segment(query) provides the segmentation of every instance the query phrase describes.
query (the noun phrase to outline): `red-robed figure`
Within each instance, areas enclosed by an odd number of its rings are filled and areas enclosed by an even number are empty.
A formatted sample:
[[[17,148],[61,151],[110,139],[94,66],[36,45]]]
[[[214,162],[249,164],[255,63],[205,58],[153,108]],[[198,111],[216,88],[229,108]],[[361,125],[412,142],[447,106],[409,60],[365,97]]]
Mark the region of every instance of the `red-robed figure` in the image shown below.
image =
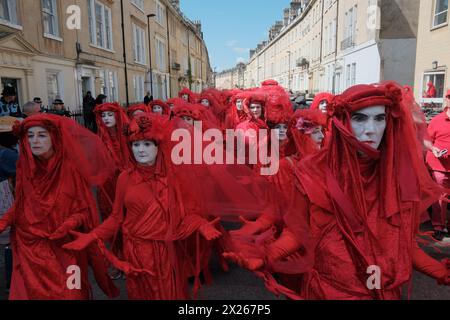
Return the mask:
[[[308,299],[400,299],[402,286],[411,280],[413,268],[437,279],[440,284],[450,284],[449,261],[439,262],[429,257],[418,247],[416,240],[421,214],[440,196],[440,190],[430,177],[424,165],[421,142],[418,141],[410,108],[400,86],[390,82],[383,84],[354,86],[335,98],[328,107],[333,117],[331,143],[317,154],[301,161],[298,167],[298,188],[290,209],[284,217],[286,227],[279,239],[267,247],[264,267],[270,269],[284,267],[285,273],[302,274],[298,297]],[[288,265],[291,254],[299,256],[297,265]],[[379,276],[376,282],[372,280],[375,271]]]
[[[104,223],[89,234],[78,234],[78,239],[64,247],[68,249],[81,250],[96,239],[105,240],[111,239],[120,230],[123,235],[123,246],[122,251],[124,261],[120,261],[99,243],[106,255],[115,266],[127,274],[127,290],[129,299],[150,300],[176,300],[188,298],[187,281],[190,260],[184,250],[184,240],[198,231],[207,240],[214,240],[221,235],[213,226],[214,221],[210,223],[195,213],[196,207],[195,199],[187,199],[182,190],[185,186],[171,164],[169,137],[164,134],[162,117],[151,114],[142,114],[132,121],[129,130],[129,140],[134,157],[133,168],[123,171],[118,180],[113,213]]]
[[[70,252],[61,247],[74,238],[68,233],[73,230],[88,232],[98,225],[98,214],[91,188],[102,184],[112,173],[112,163],[100,139],[92,133],[66,118],[48,114],[42,114],[29,117],[14,129],[20,139],[20,156],[17,169],[16,199],[13,206],[0,221],[0,232],[4,231],[7,226],[11,226],[11,240],[14,261],[10,295],[9,298],[14,300],[35,299],[87,299],[91,297],[90,286],[88,280],[88,265],[92,266],[99,285],[110,296],[116,296],[118,292],[107,275],[104,260],[95,248],[90,247],[84,252]],[[69,286],[68,276],[77,268],[81,283],[73,282],[74,287]]]

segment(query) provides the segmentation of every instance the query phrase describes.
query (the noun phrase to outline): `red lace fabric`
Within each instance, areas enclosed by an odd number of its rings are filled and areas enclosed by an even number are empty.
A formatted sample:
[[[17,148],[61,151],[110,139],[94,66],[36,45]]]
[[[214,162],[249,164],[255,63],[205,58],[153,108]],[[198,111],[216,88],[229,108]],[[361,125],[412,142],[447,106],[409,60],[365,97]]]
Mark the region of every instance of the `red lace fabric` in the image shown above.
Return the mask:
[[[293,207],[285,216],[286,227],[297,239],[313,262],[310,268],[304,271],[300,294],[306,299],[399,299],[402,285],[410,280],[413,266],[412,259],[421,213],[439,197],[439,190],[430,177],[423,162],[410,107],[402,96],[402,90],[397,84],[388,82],[383,84],[354,86],[332,100],[329,110],[334,118],[330,144],[317,154],[300,162],[297,173],[300,186]],[[387,112],[387,125],[384,138],[378,151],[358,141],[352,133],[350,118],[352,112],[374,105],[385,105]],[[367,268],[372,265],[379,266],[382,273],[380,290],[369,290],[366,284],[368,278]]]
[[[68,235],[60,240],[49,240],[50,235],[67,221],[72,221],[80,231],[88,232],[98,225],[98,215],[95,202],[90,188],[100,185],[113,174],[111,169],[113,164],[104,145],[98,137],[69,119],[49,114],[40,114],[28,118],[15,128],[15,132],[20,138],[20,156],[17,169],[16,199],[13,207],[4,217],[12,226],[11,243],[12,241],[14,264],[10,295],[10,299],[87,299],[91,297],[88,276],[88,264],[93,267],[97,282],[109,297],[118,296],[118,291],[107,276],[105,262],[99,258],[98,249],[91,247],[83,253],[75,253],[62,249],[62,245],[71,241],[73,236]],[[55,154],[48,160],[41,160],[32,155],[27,136],[28,129],[37,126],[49,130]],[[81,290],[70,290],[67,285],[67,268],[72,265],[81,267]]]

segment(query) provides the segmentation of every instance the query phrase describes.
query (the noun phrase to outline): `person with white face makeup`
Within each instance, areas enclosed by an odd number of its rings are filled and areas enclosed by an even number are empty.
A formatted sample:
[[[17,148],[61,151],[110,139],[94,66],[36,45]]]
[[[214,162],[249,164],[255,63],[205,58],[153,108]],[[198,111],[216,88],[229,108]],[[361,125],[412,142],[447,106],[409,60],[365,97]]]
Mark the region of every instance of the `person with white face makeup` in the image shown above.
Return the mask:
[[[105,240],[111,239],[119,230],[123,233],[122,261],[112,254],[100,243],[101,248],[108,259],[118,268],[126,273],[128,299],[137,300],[176,300],[188,298],[188,276],[186,251],[182,249],[182,244],[185,239],[197,232],[208,241],[217,239],[222,234],[213,226],[218,220],[208,222],[199,215],[188,212],[184,202],[183,191],[173,170],[170,158],[170,145],[163,120],[159,116],[151,114],[142,114],[131,122],[128,133],[130,146],[134,156],[133,167],[120,175],[118,182],[113,214],[93,231],[87,234],[77,234],[77,240],[64,246],[71,250],[83,250],[96,239]]]
[[[329,299],[335,300],[362,299],[401,299],[402,288],[411,278],[413,268],[437,280],[439,284],[450,285],[450,260],[436,261],[422,251],[416,241],[420,221],[425,210],[441,196],[440,188],[429,175],[422,156],[422,145],[418,139],[409,103],[415,102],[402,87],[392,81],[380,84],[354,86],[334,98],[328,106],[328,111],[332,116],[332,131],[330,139],[321,151],[300,161],[296,174],[298,191],[294,193],[290,208],[284,216],[286,227],[279,238],[267,247],[266,254],[259,264],[252,260],[251,267],[258,269],[269,267],[273,269],[287,258],[293,267],[298,260],[298,266],[290,268],[288,274],[295,274],[296,268],[303,281],[297,283],[297,297],[316,300]],[[381,275],[377,290],[372,290],[367,284],[372,273],[367,273],[370,266],[375,266]]]
[[[168,116],[170,112],[170,108],[168,104],[161,100],[153,100],[150,104],[150,106],[151,112],[156,114]]]
[[[97,199],[100,213],[103,221],[112,213],[118,178],[121,172],[131,167],[132,163],[132,156],[128,146],[127,139],[124,133],[125,127],[129,125],[129,120],[123,108],[117,103],[105,103],[98,106],[94,109],[99,135],[109,152],[111,157],[114,161],[114,175],[109,178],[97,191]],[[114,239],[112,244],[114,252],[119,253],[121,246],[121,236],[120,234]],[[123,275],[117,270],[111,269],[110,274],[112,279],[118,279]],[[134,113],[140,110],[135,108]]]
[[[19,138],[20,154],[17,167],[16,196],[13,206],[0,220],[0,234],[11,225],[11,241],[13,253],[13,269],[9,299],[14,300],[72,300],[89,299],[91,295],[88,274],[88,263],[93,267],[95,277],[103,291],[110,297],[118,296],[118,291],[108,277],[106,265],[96,249],[90,249],[82,253],[74,253],[61,248],[64,244],[73,240],[71,233],[75,230],[88,232],[98,225],[98,211],[90,189],[103,183],[113,172],[113,164],[103,143],[96,135],[67,118],[49,114],[41,114],[28,117],[21,123],[15,125],[14,131]],[[74,265],[78,266],[81,286],[78,290],[71,290],[67,283],[67,269]]]

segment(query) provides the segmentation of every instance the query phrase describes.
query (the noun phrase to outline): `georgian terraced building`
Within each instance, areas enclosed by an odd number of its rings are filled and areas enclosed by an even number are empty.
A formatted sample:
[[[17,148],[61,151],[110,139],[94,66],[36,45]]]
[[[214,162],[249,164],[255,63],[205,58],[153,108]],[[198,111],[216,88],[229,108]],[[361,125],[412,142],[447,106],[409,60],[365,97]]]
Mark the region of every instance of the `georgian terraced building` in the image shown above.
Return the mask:
[[[44,105],[50,105],[58,95],[70,109],[78,109],[82,104],[82,97],[90,90],[94,96],[102,93],[108,96],[108,101],[118,101],[123,104],[141,102],[147,92],[152,92],[154,97],[163,99],[177,95],[178,91],[184,86],[190,87],[196,92],[212,84],[213,79],[206,45],[203,39],[200,22],[191,22],[180,10],[179,1],[159,0],[0,0],[0,74],[2,85],[10,84],[17,88],[19,101],[21,105],[37,96],[42,98]]]
[[[419,7],[421,3],[435,0],[295,0],[283,12],[283,20],[275,22],[269,31],[269,37],[250,52],[250,58],[245,67],[244,86],[248,88],[257,86],[266,79],[274,79],[287,89],[296,92],[318,93],[324,91],[340,93],[350,86],[360,83],[371,83],[387,80],[395,80],[403,84],[414,85],[414,70],[415,66]]]

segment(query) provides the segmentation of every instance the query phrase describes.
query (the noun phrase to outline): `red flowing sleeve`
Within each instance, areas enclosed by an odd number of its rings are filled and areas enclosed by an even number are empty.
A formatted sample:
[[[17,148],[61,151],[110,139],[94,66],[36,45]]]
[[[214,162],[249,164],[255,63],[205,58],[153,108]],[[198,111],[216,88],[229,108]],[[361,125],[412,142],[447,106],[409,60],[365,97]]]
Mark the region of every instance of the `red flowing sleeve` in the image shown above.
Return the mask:
[[[124,171],[119,177],[118,179],[115,198],[112,214],[99,226],[93,231],[94,235],[100,239],[105,241],[113,238],[122,225],[124,218],[124,201],[125,193],[129,178],[129,171]]]

